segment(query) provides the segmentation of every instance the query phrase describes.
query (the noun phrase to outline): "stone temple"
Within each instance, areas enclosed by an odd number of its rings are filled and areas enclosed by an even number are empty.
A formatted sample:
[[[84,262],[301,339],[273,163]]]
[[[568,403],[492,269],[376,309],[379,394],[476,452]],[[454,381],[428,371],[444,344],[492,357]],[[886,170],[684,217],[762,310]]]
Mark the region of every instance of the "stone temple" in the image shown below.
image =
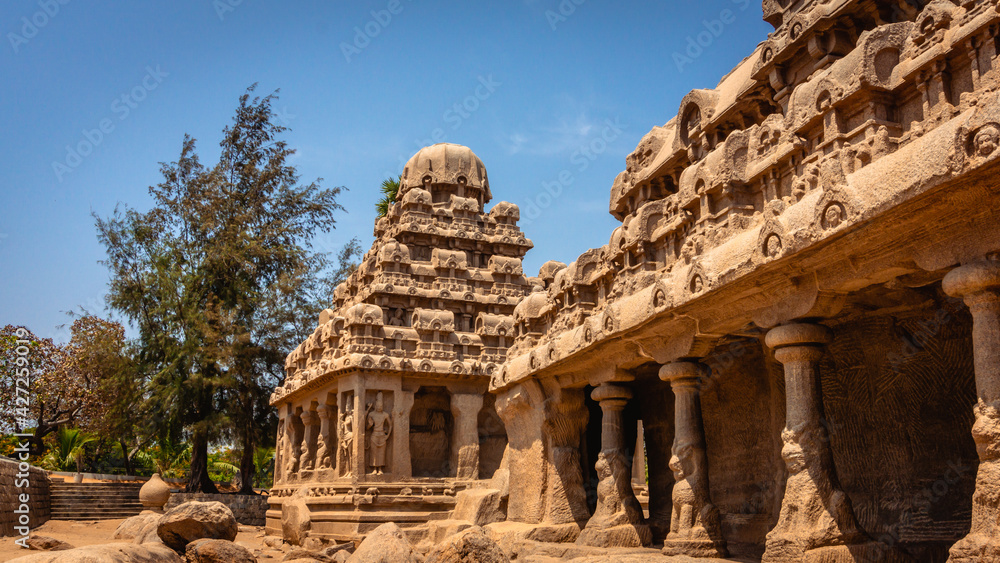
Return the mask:
[[[531,246],[515,228],[516,206],[499,203],[487,216],[480,213],[489,193],[482,165],[468,150],[442,144],[423,150],[407,165],[399,201],[375,229],[379,239],[359,272],[340,290],[315,335],[289,357],[288,383],[273,396],[281,415],[281,471],[269,515],[270,529],[295,532],[304,505],[312,516],[311,534],[336,536],[332,522],[376,522],[375,512],[428,538],[476,524],[502,543],[534,541],[604,547],[658,546],[665,554],[785,562],[1000,562],[1000,189],[1000,13],[997,0],[764,0],[763,15],[775,31],[715,86],[686,94],[672,119],[644,136],[611,187],[609,212],[621,222],[604,246],[586,252],[571,263],[547,262],[536,279],[521,276],[518,260]],[[433,442],[434,428],[443,428],[448,444]]]
[[[271,396],[280,416],[274,496],[276,503],[304,484],[320,485],[321,502],[309,501],[313,533],[344,539],[356,537],[389,520],[402,526],[424,522],[454,508],[455,493],[480,477],[489,478],[500,465],[508,440],[487,388],[490,376],[501,368],[514,335],[513,307],[533,288],[522,272],[521,259],[533,244],[518,230],[518,206],[501,201],[485,214],[482,207],[492,198],[486,168],[469,148],[442,143],[419,151],[405,166],[396,204],[375,224],[376,241],[356,271],[335,291],[333,308],[323,312],[312,336],[287,357],[287,382]]]

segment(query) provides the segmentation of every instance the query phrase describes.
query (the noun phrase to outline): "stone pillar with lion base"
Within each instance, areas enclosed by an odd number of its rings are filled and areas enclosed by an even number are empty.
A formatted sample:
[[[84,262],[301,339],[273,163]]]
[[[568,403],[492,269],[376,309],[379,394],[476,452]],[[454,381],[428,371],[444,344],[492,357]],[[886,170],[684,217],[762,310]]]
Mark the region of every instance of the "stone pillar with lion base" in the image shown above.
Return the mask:
[[[961,266],[948,274],[943,281],[943,289],[950,295],[963,298],[973,317],[972,335],[976,385],[978,400],[974,408],[975,420],[972,431],[980,461],[973,498],[971,531],[950,549],[949,563],[968,563],[1000,560],[1000,261],[988,260]]]
[[[829,436],[826,430],[818,365],[832,336],[828,327],[815,323],[799,322],[777,326],[767,333],[764,343],[774,351],[774,357],[784,367],[786,402],[786,421],[782,436],[783,443],[782,454],[788,473],[778,523],[767,535],[765,552],[762,561],[766,563],[787,563],[807,561],[850,562],[867,559],[890,562],[910,560],[906,555],[884,544],[873,542],[858,525],[850,499],[840,487],[833,459]]]
[[[675,397],[675,438],[669,463],[676,480],[672,494],[673,506],[670,531],[664,542],[663,553],[667,555],[684,555],[700,557],[727,557],[727,547],[722,535],[718,509],[712,504],[709,491],[708,464],[700,402],[700,386],[709,369],[697,361],[676,361],[662,365],[658,374],[661,380],[669,381]]]
[[[479,450],[478,417],[484,401],[483,394],[470,394],[452,393],[450,406],[454,419],[454,435],[452,440],[451,465],[458,479],[469,480],[479,479]]]
[[[628,455],[624,443],[622,412],[632,395],[628,388],[610,383],[602,383],[592,393],[592,397],[602,408],[601,437],[602,446],[596,465],[599,481],[597,489],[598,495],[596,510],[577,540],[577,544],[604,547],[639,547],[651,543],[651,533],[644,520],[641,506],[635,496],[632,486]]]

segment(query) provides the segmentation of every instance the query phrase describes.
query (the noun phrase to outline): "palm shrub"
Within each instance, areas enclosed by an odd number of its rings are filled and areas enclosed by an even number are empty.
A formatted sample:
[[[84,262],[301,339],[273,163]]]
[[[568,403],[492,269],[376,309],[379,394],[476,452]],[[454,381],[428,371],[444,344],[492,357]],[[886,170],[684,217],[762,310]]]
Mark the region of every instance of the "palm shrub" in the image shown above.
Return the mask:
[[[71,469],[74,465],[78,473],[82,473],[86,452],[86,445],[98,441],[95,436],[87,434],[76,428],[61,428],[57,433],[55,446],[45,456],[41,462],[42,467],[55,471]]]
[[[384,179],[380,186],[380,190],[383,196],[376,204],[376,209],[378,217],[383,217],[387,215],[389,208],[395,201],[400,187],[401,175],[397,177]]]

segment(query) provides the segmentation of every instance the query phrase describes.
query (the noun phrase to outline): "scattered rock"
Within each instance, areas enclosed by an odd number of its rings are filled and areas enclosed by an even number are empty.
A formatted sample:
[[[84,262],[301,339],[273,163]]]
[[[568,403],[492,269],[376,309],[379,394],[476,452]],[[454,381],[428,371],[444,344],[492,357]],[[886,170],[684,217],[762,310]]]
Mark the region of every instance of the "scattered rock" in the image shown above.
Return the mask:
[[[453,536],[443,543],[432,549],[427,556],[426,563],[509,563],[509,559],[500,548],[498,544],[488,537],[483,529],[477,526],[465,530]]]
[[[393,523],[386,523],[376,528],[364,539],[355,552],[347,561],[351,563],[419,563],[419,560],[410,544],[398,526]]]
[[[266,536],[263,540],[264,545],[276,549],[280,549],[284,541],[282,538],[274,536]]]
[[[30,536],[26,543],[31,550],[48,551],[60,551],[73,549],[75,547],[66,542],[45,536]]]
[[[51,553],[41,553],[14,559],[11,563],[122,563],[185,563],[183,559],[175,552],[163,544],[149,544],[143,545],[119,543],[89,546]]]
[[[283,537],[292,545],[301,545],[306,538],[311,527],[311,513],[305,501],[308,489],[303,487],[283,501],[281,511]]]
[[[222,502],[202,502],[192,501],[180,505],[170,510],[159,519],[157,533],[163,543],[179,552],[183,552],[188,543],[198,539],[222,539],[231,541],[235,539],[238,531],[238,525],[232,511]]]
[[[133,540],[140,536],[144,529],[151,523],[156,523],[162,515],[151,511],[144,511],[138,515],[127,518],[117,528],[114,533],[113,538],[117,540]]]
[[[283,559],[283,561],[300,561],[304,559],[317,561],[321,563],[328,563],[332,562],[332,559],[323,554],[301,548],[297,548],[288,552]]]
[[[353,542],[344,542],[346,543],[332,545],[323,550],[322,553],[327,556],[332,557],[336,554],[342,552],[348,555],[353,554],[355,547]]]
[[[257,563],[257,559],[251,552],[241,545],[226,540],[216,539],[203,539],[193,541],[187,545],[185,555],[188,563]]]
[[[326,543],[319,538],[313,537],[307,537],[301,544],[303,548],[309,551],[320,551],[326,547]]]

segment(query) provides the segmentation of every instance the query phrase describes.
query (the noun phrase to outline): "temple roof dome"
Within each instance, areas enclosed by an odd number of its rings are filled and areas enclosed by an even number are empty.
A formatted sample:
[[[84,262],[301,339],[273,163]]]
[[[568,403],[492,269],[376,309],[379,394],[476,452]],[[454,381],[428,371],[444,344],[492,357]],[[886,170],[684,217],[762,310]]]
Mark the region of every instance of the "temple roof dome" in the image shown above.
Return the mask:
[[[444,184],[457,186],[462,185],[482,192],[482,203],[490,202],[492,196],[485,166],[469,147],[448,143],[439,143],[421,149],[405,165],[400,184],[400,188],[397,199],[401,199],[410,189],[417,188],[429,189],[428,184]],[[472,193],[466,192],[464,197],[473,197]]]

